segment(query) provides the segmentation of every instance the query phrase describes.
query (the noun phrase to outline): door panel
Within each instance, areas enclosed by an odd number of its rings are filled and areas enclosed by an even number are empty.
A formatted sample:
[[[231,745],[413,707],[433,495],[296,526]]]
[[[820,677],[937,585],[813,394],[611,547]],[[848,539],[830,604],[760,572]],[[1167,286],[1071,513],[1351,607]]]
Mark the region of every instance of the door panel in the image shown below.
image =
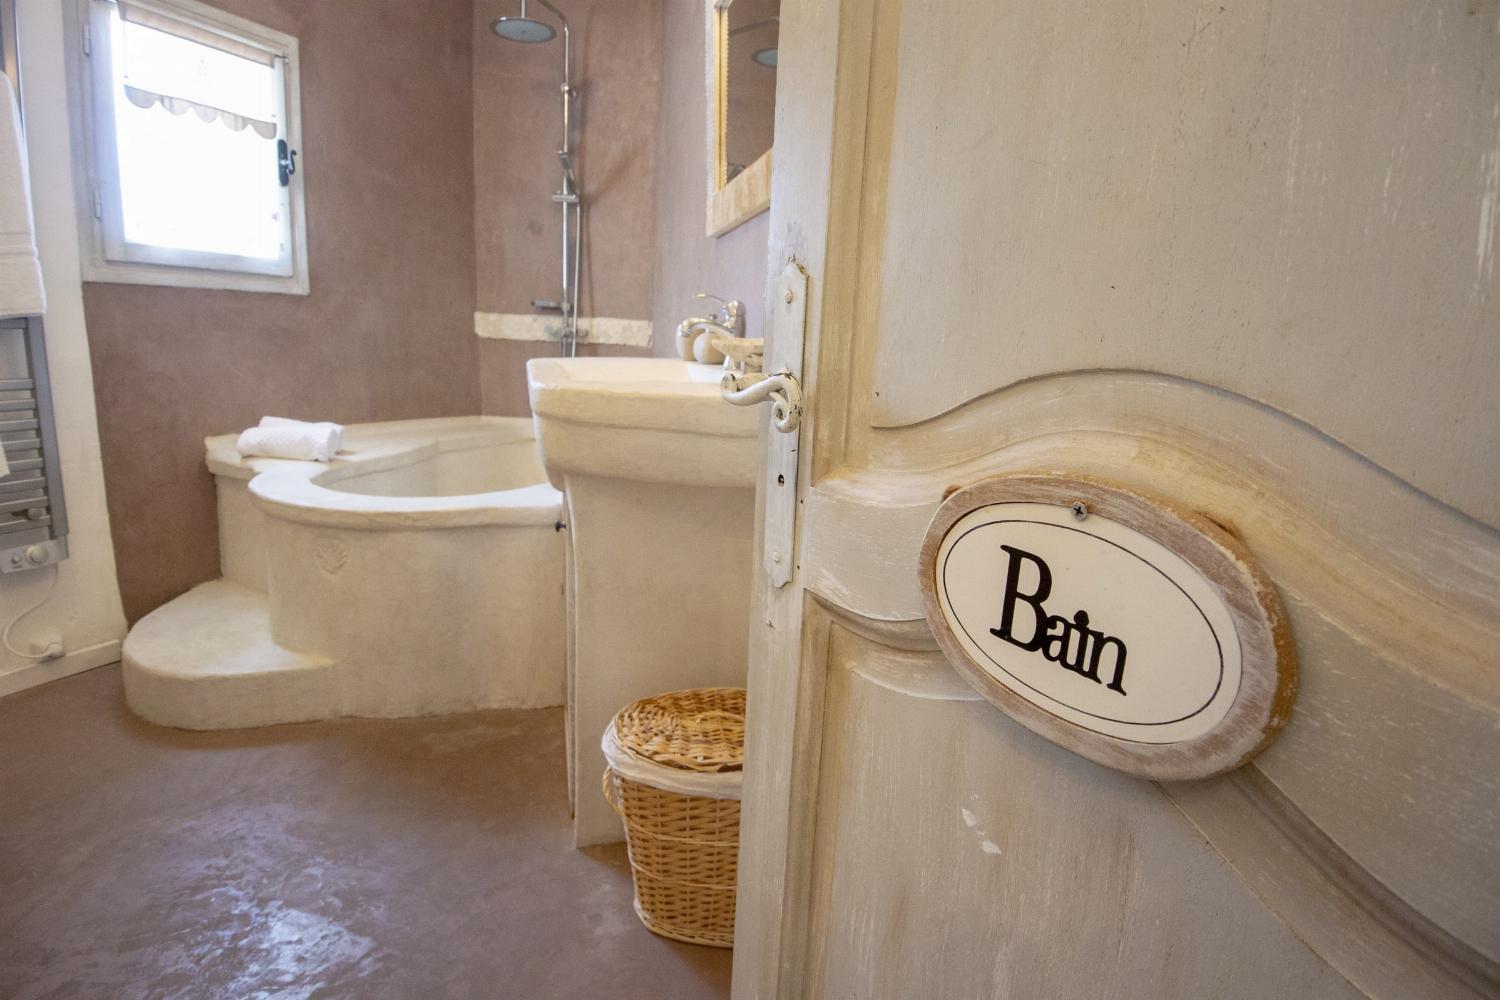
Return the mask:
[[[1359,997],[1269,912],[1152,783],[1105,770],[1060,749],[1000,716],[956,675],[936,651],[899,651],[835,621],[828,652],[816,845],[813,866],[811,996],[878,998],[1005,996],[1122,998],[1211,995],[1217,998]],[[1264,968],[1261,955],[1281,955],[1276,967]]]
[[[860,473],[826,478],[811,491],[804,511],[803,585],[863,617],[901,620],[921,617],[914,553],[946,486],[1020,469],[1081,469],[1167,496],[1192,497],[1197,508],[1232,529],[1271,573],[1285,601],[1297,645],[1302,677],[1294,722],[1254,765],[1365,869],[1403,895],[1410,905],[1492,963],[1500,956],[1500,772],[1471,762],[1500,759],[1500,679],[1492,652],[1500,641],[1500,546],[1493,533],[1383,473],[1305,425],[1246,400],[1171,379],[1081,374],[1010,388],[914,430],[882,432]]]
[[[1167,3],[1026,5],[898,0],[784,0],[771,261],[796,260],[809,275],[795,576],[785,588],[757,581],[735,983],[736,997],[1476,997],[1500,995],[1500,771],[1500,489],[1500,391],[1500,292],[1492,267],[1500,173],[1500,9],[1493,3],[1333,7]],[[1292,624],[1302,684],[1290,726],[1254,763],[1217,780],[1161,785],[1122,776],[1052,746],[974,696],[936,650],[923,617],[916,558],[927,523],[948,488],[1020,469],[1093,475],[1187,504],[1241,539],[1276,583]]]
[[[1500,235],[1500,14],[1494,4],[1452,0],[1417,7],[1395,0],[1354,5],[1196,2],[1017,4],[945,0],[920,5],[883,3],[877,31],[900,37],[892,57],[871,71],[890,75],[890,146],[883,230],[865,234],[879,279],[864,288],[879,297],[872,424],[902,427],[935,416],[993,389],[1038,376],[1082,368],[1165,372],[1248,396],[1300,417],[1432,495],[1492,523],[1500,522],[1500,463],[1473,470],[1471,456],[1500,454],[1492,379],[1500,364],[1500,294],[1492,294]],[[1420,424],[1403,419],[1413,405],[1428,415]],[[1425,432],[1428,426],[1454,429],[1442,440]]]

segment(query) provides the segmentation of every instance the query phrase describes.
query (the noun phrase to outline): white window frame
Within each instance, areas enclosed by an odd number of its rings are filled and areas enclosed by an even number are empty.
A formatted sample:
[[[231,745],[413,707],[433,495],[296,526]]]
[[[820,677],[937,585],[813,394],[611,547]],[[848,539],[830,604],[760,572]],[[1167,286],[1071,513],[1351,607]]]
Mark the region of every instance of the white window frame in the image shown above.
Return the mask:
[[[113,0],[72,0],[70,40],[73,84],[75,172],[83,279],[88,281],[282,293],[305,295],[309,293],[303,167],[300,154],[286,193],[291,245],[288,263],[127,243],[124,239],[115,147],[114,104],[109,44],[100,37],[114,6]],[[268,53],[283,78],[285,102],[281,118],[290,149],[301,150],[300,68],[297,39],[193,0],[133,0],[139,5]],[[274,169],[274,156],[267,154],[267,170]]]

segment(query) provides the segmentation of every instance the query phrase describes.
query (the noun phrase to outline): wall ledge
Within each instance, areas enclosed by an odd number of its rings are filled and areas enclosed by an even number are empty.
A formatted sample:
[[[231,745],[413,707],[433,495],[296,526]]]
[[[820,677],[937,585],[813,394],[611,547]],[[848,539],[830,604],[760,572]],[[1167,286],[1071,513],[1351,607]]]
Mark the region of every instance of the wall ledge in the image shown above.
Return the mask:
[[[560,322],[559,316],[551,315],[476,312],[474,318],[476,336],[486,339],[536,341],[555,341],[558,337],[548,332],[548,327],[556,327]],[[584,317],[579,320],[580,329],[587,331],[587,336],[580,339],[580,344],[602,344],[650,348],[653,325],[650,320],[601,317]]]

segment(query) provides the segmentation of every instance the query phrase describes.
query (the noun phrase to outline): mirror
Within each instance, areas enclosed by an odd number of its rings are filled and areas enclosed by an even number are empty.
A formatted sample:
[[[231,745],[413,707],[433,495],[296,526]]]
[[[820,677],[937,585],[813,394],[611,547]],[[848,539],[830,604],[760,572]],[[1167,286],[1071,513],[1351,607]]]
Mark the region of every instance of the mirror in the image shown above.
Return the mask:
[[[709,112],[709,192],[706,229],[709,236],[721,235],[770,207],[770,175],[779,38],[779,0],[707,0]]]
[[[726,181],[732,180],[771,149],[774,122],[779,0],[733,0],[728,10],[728,74],[726,137]]]

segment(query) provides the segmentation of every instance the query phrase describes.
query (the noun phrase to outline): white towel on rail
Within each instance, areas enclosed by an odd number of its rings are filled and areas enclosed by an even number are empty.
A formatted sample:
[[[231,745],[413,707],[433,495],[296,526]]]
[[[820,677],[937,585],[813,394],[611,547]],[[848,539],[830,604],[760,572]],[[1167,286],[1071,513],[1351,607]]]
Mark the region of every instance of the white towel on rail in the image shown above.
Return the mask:
[[[0,316],[23,316],[40,315],[46,311],[40,264],[35,244],[30,188],[24,140],[14,88],[9,78],[0,75],[0,170]]]
[[[334,429],[336,425],[304,425],[298,426],[260,426],[244,430],[237,440],[237,451],[244,457],[261,457],[326,462],[331,461],[338,451],[340,433]]]

